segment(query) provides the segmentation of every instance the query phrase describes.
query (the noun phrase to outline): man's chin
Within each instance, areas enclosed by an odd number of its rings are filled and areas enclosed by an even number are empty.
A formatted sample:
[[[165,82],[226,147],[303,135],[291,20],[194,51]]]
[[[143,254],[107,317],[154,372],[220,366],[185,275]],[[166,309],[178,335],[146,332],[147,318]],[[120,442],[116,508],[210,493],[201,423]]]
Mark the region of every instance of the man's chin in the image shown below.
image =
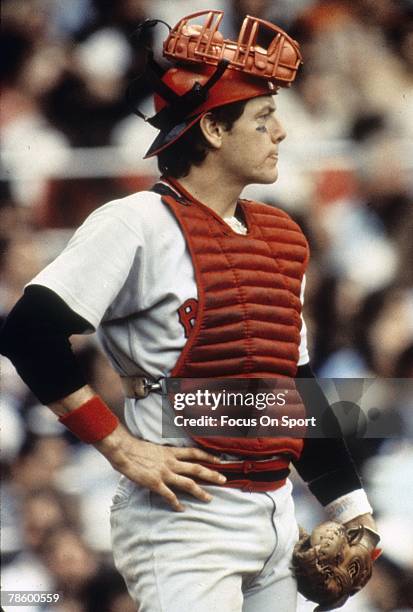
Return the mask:
[[[270,171],[265,172],[252,174],[245,182],[245,186],[253,184],[272,184],[277,181],[278,175],[278,169],[276,168],[269,172]]]
[[[261,184],[271,184],[277,181],[278,175],[278,171],[277,168],[274,172],[270,173],[267,174],[261,177],[260,176],[260,180],[253,181],[256,183]]]

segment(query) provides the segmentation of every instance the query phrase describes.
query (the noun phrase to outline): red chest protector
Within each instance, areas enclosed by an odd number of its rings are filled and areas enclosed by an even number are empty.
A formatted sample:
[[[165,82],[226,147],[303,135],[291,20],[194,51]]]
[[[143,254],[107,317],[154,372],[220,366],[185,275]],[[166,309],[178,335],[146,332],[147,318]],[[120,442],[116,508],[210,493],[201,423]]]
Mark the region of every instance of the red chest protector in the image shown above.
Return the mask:
[[[243,200],[239,201],[248,230],[248,235],[238,235],[213,211],[184,192],[183,200],[167,195],[161,198],[174,214],[184,234],[194,267],[198,293],[198,306],[196,320],[185,346],[171,373],[172,377],[191,378],[279,378],[286,377],[293,378],[296,374],[299,352],[301,321],[301,285],[309,255],[308,244],[299,226],[283,211],[257,202]],[[222,437],[204,438],[195,437],[196,441],[206,448],[241,456],[268,456],[283,453],[298,457],[302,449],[302,438],[226,438]],[[304,406],[297,401],[293,409],[295,418],[305,416]]]

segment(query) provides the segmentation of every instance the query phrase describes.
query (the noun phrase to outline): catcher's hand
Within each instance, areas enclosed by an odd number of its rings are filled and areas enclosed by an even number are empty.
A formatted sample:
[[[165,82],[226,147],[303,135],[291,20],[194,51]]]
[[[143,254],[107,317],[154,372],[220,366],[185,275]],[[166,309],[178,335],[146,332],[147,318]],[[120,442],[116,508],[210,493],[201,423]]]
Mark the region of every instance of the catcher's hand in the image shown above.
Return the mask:
[[[320,612],[334,609],[343,605],[349,597],[359,591],[370,579],[372,572],[372,565],[371,548],[367,543],[367,533],[362,525],[348,528],[334,521],[327,521],[316,527],[310,536],[304,530],[300,530],[300,538],[294,549],[293,556],[293,569],[297,578],[298,590],[304,597],[319,604],[314,610]]]

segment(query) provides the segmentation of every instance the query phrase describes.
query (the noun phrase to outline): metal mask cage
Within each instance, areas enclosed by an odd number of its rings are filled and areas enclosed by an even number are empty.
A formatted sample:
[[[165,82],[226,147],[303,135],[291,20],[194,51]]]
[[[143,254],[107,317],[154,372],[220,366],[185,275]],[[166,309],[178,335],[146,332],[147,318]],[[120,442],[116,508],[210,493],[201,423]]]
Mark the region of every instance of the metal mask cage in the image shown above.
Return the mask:
[[[218,10],[196,12],[181,19],[170,32],[163,46],[164,56],[172,60],[187,63],[199,63],[216,65],[223,59],[228,59],[230,68],[272,81],[277,86],[288,86],[294,81],[299,65],[303,62],[298,43],[286,34],[282,29],[271,23],[262,19],[247,15],[242,24],[237,42],[228,39],[224,39],[219,29],[224,13]],[[266,49],[257,42],[262,34],[267,38],[270,34],[272,38]],[[202,25],[197,20],[201,17],[206,17]]]

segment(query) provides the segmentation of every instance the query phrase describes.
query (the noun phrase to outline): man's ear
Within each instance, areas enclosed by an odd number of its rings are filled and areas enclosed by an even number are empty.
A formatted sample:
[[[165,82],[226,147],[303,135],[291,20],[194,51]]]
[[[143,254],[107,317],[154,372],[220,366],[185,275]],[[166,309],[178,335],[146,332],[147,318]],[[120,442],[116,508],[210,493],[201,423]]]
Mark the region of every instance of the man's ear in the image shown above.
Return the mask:
[[[204,136],[212,148],[219,149],[222,144],[222,136],[225,131],[221,123],[216,120],[211,113],[207,113],[201,117],[200,124],[200,128]]]

